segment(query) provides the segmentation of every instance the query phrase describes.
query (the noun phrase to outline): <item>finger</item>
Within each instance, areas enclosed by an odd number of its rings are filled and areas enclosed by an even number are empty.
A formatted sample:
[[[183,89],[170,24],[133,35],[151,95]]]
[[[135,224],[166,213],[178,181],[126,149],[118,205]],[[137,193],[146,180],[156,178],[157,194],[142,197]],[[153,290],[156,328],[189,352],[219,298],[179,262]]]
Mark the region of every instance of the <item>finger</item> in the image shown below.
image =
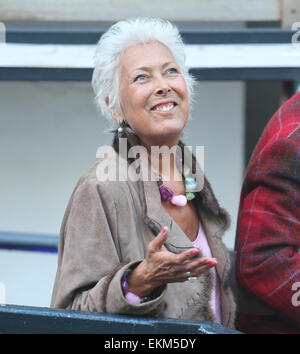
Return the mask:
[[[190,271],[195,269],[202,265],[205,266],[210,266],[212,260],[207,257],[197,257],[198,253],[199,255],[199,250],[197,249],[193,249],[182,253],[178,255],[176,255],[176,269],[178,273],[180,273]]]
[[[178,264],[182,264],[189,260],[193,259],[194,258],[199,254],[199,250],[197,249],[192,249],[181,253],[178,255],[177,256],[177,260]]]
[[[152,240],[149,244],[149,248],[153,251],[157,251],[161,250],[162,247],[166,241],[168,236],[168,231],[169,233],[168,227],[164,226],[158,235],[156,236],[154,240]]]
[[[167,278],[163,280],[167,283],[182,282],[189,280],[189,277],[193,278],[197,278],[199,277],[211,268],[214,265],[207,263],[202,263],[196,267],[186,270],[181,269],[177,269],[177,270],[173,272],[171,277],[170,279],[171,272],[168,272],[167,277]],[[195,280],[197,279],[192,279]]]
[[[211,265],[213,266],[217,264],[217,259],[215,258],[202,257],[200,258],[196,258],[192,259],[188,262],[187,267],[196,267],[202,265]]]
[[[196,278],[200,277],[203,274],[211,268],[215,266],[217,264],[217,260],[214,258],[209,258],[203,257],[189,263],[187,263],[184,267],[177,268],[177,270],[174,274],[171,279],[166,280],[166,282],[183,282],[187,281],[189,277]]]
[[[198,269],[178,274],[176,278],[177,278],[177,281],[182,282],[188,281],[190,279],[188,278],[193,278],[194,281],[211,268],[207,265],[204,265],[198,268]]]
[[[215,267],[217,263],[216,261],[206,260],[208,261],[204,263],[190,269],[190,273],[194,276],[199,276],[209,269]]]
[[[193,272],[193,274],[199,272],[197,271],[202,271],[202,269],[208,269],[215,266],[217,263],[216,259],[202,258],[200,259],[196,259],[189,262],[187,262],[184,264],[184,268],[181,270],[184,272]]]
[[[178,255],[177,256],[177,264],[183,264],[188,261],[188,262],[197,261],[197,263],[204,263],[210,261],[208,260],[212,260],[216,261],[216,259],[215,258],[201,257],[197,257],[198,254],[199,256],[199,249],[190,249],[190,250],[183,252]]]
[[[213,267],[216,266],[217,262],[218,261],[214,258],[206,258],[202,260],[197,264],[195,261],[194,263],[189,265],[190,267],[197,268],[203,266]]]

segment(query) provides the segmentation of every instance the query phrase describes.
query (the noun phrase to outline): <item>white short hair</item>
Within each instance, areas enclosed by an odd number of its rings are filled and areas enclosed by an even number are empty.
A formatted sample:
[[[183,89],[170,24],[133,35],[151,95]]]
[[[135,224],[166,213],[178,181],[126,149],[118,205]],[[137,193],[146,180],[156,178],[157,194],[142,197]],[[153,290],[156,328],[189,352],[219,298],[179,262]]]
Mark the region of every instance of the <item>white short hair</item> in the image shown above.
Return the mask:
[[[194,85],[196,81],[189,73],[185,63],[186,58],[184,48],[184,44],[177,27],[166,20],[155,18],[140,17],[127,20],[123,20],[118,22],[109,28],[107,32],[102,35],[96,47],[94,58],[94,69],[92,79],[92,86],[95,93],[95,103],[102,113],[107,119],[111,120],[111,114],[109,108],[117,112],[123,116],[120,104],[119,93],[119,84],[120,80],[119,73],[119,63],[122,55],[128,47],[141,43],[146,43],[152,40],[159,41],[169,48],[175,59],[183,75],[186,82],[189,99],[191,105],[193,99]],[[107,96],[109,100],[109,107],[107,105],[105,101]]]

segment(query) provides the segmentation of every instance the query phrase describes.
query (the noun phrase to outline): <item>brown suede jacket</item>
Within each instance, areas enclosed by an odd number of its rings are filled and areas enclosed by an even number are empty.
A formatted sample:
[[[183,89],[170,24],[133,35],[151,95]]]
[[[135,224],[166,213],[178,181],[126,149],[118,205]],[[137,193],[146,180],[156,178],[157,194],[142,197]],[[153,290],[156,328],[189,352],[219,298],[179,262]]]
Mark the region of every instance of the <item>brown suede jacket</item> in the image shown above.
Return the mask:
[[[178,253],[194,247],[189,239],[162,206],[160,193],[156,181],[99,181],[99,163],[105,160],[111,168],[125,161],[114,149],[111,153],[96,162],[81,177],[72,194],[63,219],[60,236],[58,256],[58,266],[52,298],[51,307],[132,315],[167,317],[171,318],[207,321],[215,321],[215,316],[209,304],[212,287],[212,274],[210,270],[203,274],[196,282],[170,283],[163,287],[159,295],[153,300],[137,305],[128,302],[123,295],[121,287],[121,278],[127,268],[137,264],[145,258],[148,244],[165,225],[170,231],[165,247],[171,252]],[[204,186],[193,201],[203,225],[213,255],[218,261],[216,268],[220,282],[223,325],[234,328],[235,312],[235,302],[229,285],[230,257],[221,237],[230,224],[230,219],[226,211],[220,207],[207,180],[204,178]]]

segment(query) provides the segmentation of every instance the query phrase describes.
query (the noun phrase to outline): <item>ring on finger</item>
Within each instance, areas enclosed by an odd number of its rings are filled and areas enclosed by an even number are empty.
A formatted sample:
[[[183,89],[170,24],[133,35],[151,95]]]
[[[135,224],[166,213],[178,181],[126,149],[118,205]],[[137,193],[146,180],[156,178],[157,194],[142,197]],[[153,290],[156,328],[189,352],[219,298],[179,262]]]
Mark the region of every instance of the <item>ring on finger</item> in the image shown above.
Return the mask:
[[[197,277],[190,277],[189,276],[188,281],[192,283],[196,280],[197,280]]]
[[[198,279],[196,278],[198,277],[192,277],[190,272],[188,272],[190,271],[186,272],[187,278],[188,281],[192,283],[193,282]]]

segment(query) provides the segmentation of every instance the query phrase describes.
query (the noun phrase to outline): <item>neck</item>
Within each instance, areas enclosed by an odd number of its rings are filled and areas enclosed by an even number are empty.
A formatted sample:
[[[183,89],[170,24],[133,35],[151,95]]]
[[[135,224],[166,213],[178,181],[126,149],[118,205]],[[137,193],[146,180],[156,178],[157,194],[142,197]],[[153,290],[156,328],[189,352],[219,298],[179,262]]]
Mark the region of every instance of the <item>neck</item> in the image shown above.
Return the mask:
[[[164,147],[158,146],[160,147],[154,147],[147,148],[148,152],[148,160],[153,170],[161,176],[164,181],[182,181],[182,174],[180,171],[178,162],[176,158],[176,153],[178,145],[170,147],[166,146]]]
[[[136,144],[143,145],[146,149],[148,153],[148,160],[153,170],[157,173],[162,177],[164,181],[182,181],[182,174],[176,163],[176,149],[180,148],[180,142],[178,136],[172,140],[168,139],[168,142],[162,143],[161,139],[160,137],[160,141],[154,142],[153,141],[149,142],[141,137],[133,136],[135,141],[128,141],[130,147]],[[120,143],[118,138],[116,141]],[[119,152],[119,147],[117,151]]]

